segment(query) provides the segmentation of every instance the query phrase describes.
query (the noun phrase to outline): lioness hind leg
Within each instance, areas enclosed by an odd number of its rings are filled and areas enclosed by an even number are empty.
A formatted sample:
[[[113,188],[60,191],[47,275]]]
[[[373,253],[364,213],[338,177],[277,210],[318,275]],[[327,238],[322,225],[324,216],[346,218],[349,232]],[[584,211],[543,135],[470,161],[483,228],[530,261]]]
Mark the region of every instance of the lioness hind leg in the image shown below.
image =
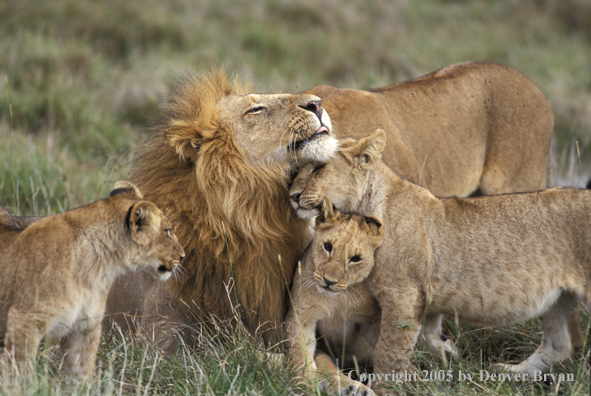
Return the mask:
[[[318,371],[319,384],[321,389],[327,391],[332,389],[334,394],[352,396],[374,396],[375,394],[371,389],[362,383],[351,379],[347,376],[342,374],[329,355],[321,351],[316,351],[315,357],[315,361]]]
[[[443,315],[439,314],[429,314],[431,315],[426,315],[423,326],[423,338],[432,354],[441,359],[449,362],[449,361],[458,359],[459,354],[452,339],[444,335],[442,331],[442,325]]]
[[[547,313],[539,318],[540,325],[543,332],[542,343],[538,348],[528,359],[517,365],[501,364],[495,365],[495,368],[520,373],[527,373],[532,379],[535,371],[544,371],[556,364],[566,360],[575,354],[577,348],[581,349],[583,341],[582,334],[578,322],[578,301],[575,295],[568,293],[563,293]]]

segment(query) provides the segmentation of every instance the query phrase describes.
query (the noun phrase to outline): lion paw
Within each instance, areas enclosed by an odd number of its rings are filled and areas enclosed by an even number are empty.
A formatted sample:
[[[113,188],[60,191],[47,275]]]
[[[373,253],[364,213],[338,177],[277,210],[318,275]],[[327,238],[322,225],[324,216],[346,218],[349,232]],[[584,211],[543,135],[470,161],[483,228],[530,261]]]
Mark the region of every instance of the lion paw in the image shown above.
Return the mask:
[[[340,375],[338,379],[333,377],[329,379],[327,378],[320,379],[318,384],[321,390],[327,392],[332,395],[339,396],[375,396],[374,391],[367,386],[360,382],[350,379],[346,376]]]
[[[428,346],[431,353],[441,359],[448,362],[459,359],[459,353],[452,339],[448,337],[443,334],[437,335],[433,335],[429,334],[424,336]]]

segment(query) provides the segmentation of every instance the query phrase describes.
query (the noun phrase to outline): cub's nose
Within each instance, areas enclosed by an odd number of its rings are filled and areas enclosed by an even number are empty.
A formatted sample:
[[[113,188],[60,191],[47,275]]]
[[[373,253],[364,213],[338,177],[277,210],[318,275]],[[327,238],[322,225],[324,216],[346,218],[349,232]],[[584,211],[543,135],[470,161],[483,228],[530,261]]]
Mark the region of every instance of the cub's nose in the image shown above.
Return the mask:
[[[327,285],[327,287],[328,287],[337,283],[337,281],[331,281],[329,280],[325,277],[323,277],[324,281]]]
[[[301,193],[297,193],[292,195],[291,194],[290,199],[293,201],[297,203],[299,203],[301,195]]]

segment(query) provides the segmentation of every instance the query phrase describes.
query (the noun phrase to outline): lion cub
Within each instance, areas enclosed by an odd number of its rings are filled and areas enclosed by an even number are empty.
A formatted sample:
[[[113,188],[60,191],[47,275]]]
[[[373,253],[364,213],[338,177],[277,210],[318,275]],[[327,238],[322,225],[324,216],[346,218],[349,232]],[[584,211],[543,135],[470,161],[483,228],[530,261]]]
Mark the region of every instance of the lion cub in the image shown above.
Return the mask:
[[[341,390],[348,394],[369,395],[373,393],[368,387],[341,374],[329,355],[316,349],[316,333],[325,337],[330,345],[337,351],[343,351],[344,334],[346,334],[345,349],[349,358],[355,356],[358,361],[369,359],[378,336],[381,311],[377,302],[369,290],[365,279],[373,268],[375,251],[382,243],[383,228],[380,220],[372,216],[365,217],[353,214],[342,214],[336,210],[327,197],[323,211],[316,219],[315,237],[304,253],[302,260],[301,271],[296,274],[291,291],[292,304],[286,319],[287,339],[290,344],[289,357],[295,368],[304,370],[303,377],[309,379],[324,377],[317,371],[324,367],[330,376],[333,384],[340,384]],[[325,389],[329,384],[323,380],[320,385]]]
[[[160,280],[167,280],[185,254],[173,231],[171,223],[155,205],[142,199],[142,195],[132,183],[118,182],[107,199],[63,213],[38,219],[30,225],[11,220],[5,211],[2,215],[2,238],[0,246],[0,343],[5,343],[4,362],[21,370],[30,370],[36,357],[38,345],[44,337],[51,343],[58,341],[64,356],[64,366],[79,380],[93,373],[107,295],[115,278],[128,271],[141,268]]]
[[[456,198],[438,199],[425,189],[400,178],[380,160],[385,144],[385,133],[378,129],[372,136],[356,141],[342,141],[340,152],[322,168],[312,163],[304,166],[292,185],[290,196],[298,195],[297,209],[316,210],[325,197],[330,197],[335,206],[342,210],[376,214],[384,221],[384,242],[376,252],[374,268],[367,280],[383,311],[379,338],[373,353],[374,368],[379,372],[389,373],[393,370],[415,370],[409,361],[421,327],[421,319],[428,314],[458,315],[462,320],[485,325],[498,325],[514,323],[538,316],[543,333],[542,344],[529,358],[517,365],[497,365],[496,368],[524,374],[531,379],[535,371],[544,370],[567,359],[583,346],[584,340],[578,321],[578,301],[591,302],[591,191],[577,188],[553,188],[531,193],[520,193],[462,199]]]

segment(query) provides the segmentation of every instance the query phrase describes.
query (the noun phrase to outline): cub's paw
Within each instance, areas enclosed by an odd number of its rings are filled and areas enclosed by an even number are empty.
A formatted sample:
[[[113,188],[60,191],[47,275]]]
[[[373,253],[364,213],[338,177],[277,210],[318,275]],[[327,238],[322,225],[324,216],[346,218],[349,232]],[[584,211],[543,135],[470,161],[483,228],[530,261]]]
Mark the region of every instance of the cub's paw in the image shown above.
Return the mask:
[[[528,378],[533,378],[536,371],[535,367],[531,366],[526,363],[522,362],[521,364],[510,364],[498,363],[492,365],[492,371],[499,373],[505,372],[506,373],[527,374]]]
[[[333,376],[330,379],[325,377],[320,379],[319,380],[318,384],[321,390],[325,391],[331,395],[338,396],[375,396],[374,391],[362,383],[351,379],[344,375],[339,375],[339,379]]]
[[[426,334],[425,337],[426,342],[431,354],[447,362],[459,359],[459,353],[452,339],[443,334],[436,335],[434,334]]]
[[[346,396],[375,396],[375,394],[370,388],[363,384],[356,381],[352,381],[356,383],[351,383],[345,387],[341,387],[341,395]]]

